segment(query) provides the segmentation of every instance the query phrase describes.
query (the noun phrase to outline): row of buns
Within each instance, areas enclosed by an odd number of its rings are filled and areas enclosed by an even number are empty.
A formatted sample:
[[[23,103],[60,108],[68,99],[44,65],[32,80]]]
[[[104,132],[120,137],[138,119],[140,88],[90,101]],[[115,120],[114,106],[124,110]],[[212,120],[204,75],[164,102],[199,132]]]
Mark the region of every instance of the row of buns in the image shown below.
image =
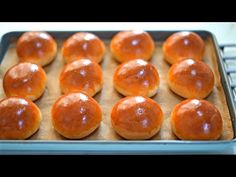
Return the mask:
[[[110,49],[115,59],[121,63],[140,58],[147,61],[152,57],[155,46],[154,41],[150,34],[144,31],[122,31],[116,34],[115,34],[110,43]],[[44,66],[53,61],[57,53],[57,43],[51,35],[45,32],[26,32],[19,37],[16,46],[17,57],[18,55],[20,62],[29,62]],[[99,37],[94,34],[86,32],[78,32],[66,39],[61,48],[61,53],[66,64],[79,59],[87,58],[97,63],[101,62],[105,53],[105,46],[103,41]],[[196,60],[202,60],[204,55],[205,47],[204,42],[200,36],[193,32],[187,32],[185,31],[172,34],[171,36],[167,38],[163,45],[163,51],[165,58],[168,63],[173,64],[180,60],[188,58],[193,58]]]
[[[208,96],[212,91],[214,87],[214,75],[210,67],[203,62],[191,59],[185,59],[178,62],[171,66],[168,72],[167,79],[169,88],[178,95],[187,98],[197,98],[202,99]],[[133,96],[137,95],[151,97],[156,94],[160,83],[160,79],[158,69],[150,63],[141,59],[136,59],[123,63],[116,68],[113,77],[113,83],[116,90],[124,96]],[[43,94],[46,87],[46,74],[42,67],[32,63],[26,62],[17,64],[8,69],[3,78],[3,86],[6,96],[20,96],[25,97],[34,101],[38,99]],[[62,93],[67,94],[65,93],[80,91],[86,92],[89,96],[93,96],[102,89],[103,83],[103,73],[101,68],[98,64],[87,59],[80,59],[64,66],[60,74],[59,79],[60,86]]]
[[[164,118],[162,108],[157,102],[150,98],[141,96],[131,96],[129,97],[125,97],[118,101],[113,107],[111,111],[111,124],[115,131],[123,138],[134,140],[149,139],[158,133],[161,129]],[[51,118],[52,124],[56,131],[63,136],[69,139],[79,139],[88,136],[98,128],[102,120],[102,110],[98,103],[95,99],[82,92],[72,92],[67,94],[60,96],[53,105],[51,109]],[[186,140],[215,140],[220,138],[223,130],[223,123],[221,115],[218,109],[212,104],[206,100],[194,99],[187,99],[176,105],[172,110],[170,122],[172,130],[179,139]],[[33,135],[38,130],[42,120],[42,116],[39,108],[30,99],[19,97],[8,97],[0,101],[0,139],[26,139]]]
[[[133,31],[127,31],[116,34],[113,38],[110,45],[111,51],[115,58],[123,64],[118,66],[114,74],[113,79],[114,86],[118,92],[127,97],[120,100],[113,108],[111,114],[111,122],[114,129],[118,134],[127,139],[147,139],[152,137],[160,130],[163,119],[163,114],[160,106],[153,100],[149,98],[156,94],[160,80],[158,71],[152,64],[147,62],[151,57],[154,50],[154,43],[152,38],[147,32]],[[168,84],[172,91],[185,98],[192,98],[174,107],[171,124],[173,132],[181,139],[219,139],[222,129],[222,119],[217,109],[210,103],[201,99],[209,95],[214,86],[214,76],[212,71],[206,64],[201,61],[204,53],[204,45],[203,41],[197,34],[190,32],[180,32],[172,35],[164,43],[163,48],[165,59],[172,65],[168,73]],[[82,138],[92,133],[99,125],[102,119],[102,111],[98,103],[91,97],[101,90],[103,82],[103,76],[102,71],[98,63],[102,60],[105,50],[103,42],[96,36],[90,33],[76,33],[66,40],[63,45],[61,51],[66,64],[61,72],[59,77],[61,91],[65,94],[58,98],[52,108],[52,123],[57,132],[68,138],[75,139]],[[3,82],[4,90],[9,99],[3,99],[0,103],[0,109],[6,111],[1,111],[0,120],[0,127],[2,127],[0,134],[0,138],[17,139],[23,139],[27,138],[35,132],[40,125],[41,117],[40,111],[32,101],[36,100],[42,95],[46,85],[46,75],[44,71],[41,67],[51,62],[55,56],[57,51],[56,42],[49,34],[40,32],[27,32],[20,37],[17,43],[16,49],[21,63],[14,66],[7,71],[4,77]],[[11,122],[7,121],[8,118],[14,120],[12,124],[20,132],[29,132],[20,136],[16,134],[7,136],[11,126]],[[31,117],[35,123],[29,128],[30,124],[25,121],[26,116],[31,114],[27,112],[35,112],[36,116]],[[189,111],[192,118],[192,124],[187,121],[183,118],[182,124],[179,125],[179,117],[186,115]],[[182,109],[179,114],[175,113],[175,108]],[[189,125],[187,133],[182,130]],[[12,114],[7,113],[9,109],[13,109]],[[202,116],[202,120],[198,122],[199,116]],[[16,107],[12,108],[14,104],[14,99],[16,103]],[[195,135],[190,134],[194,129]],[[21,130],[26,127],[30,130]],[[210,112],[215,114],[206,114]]]

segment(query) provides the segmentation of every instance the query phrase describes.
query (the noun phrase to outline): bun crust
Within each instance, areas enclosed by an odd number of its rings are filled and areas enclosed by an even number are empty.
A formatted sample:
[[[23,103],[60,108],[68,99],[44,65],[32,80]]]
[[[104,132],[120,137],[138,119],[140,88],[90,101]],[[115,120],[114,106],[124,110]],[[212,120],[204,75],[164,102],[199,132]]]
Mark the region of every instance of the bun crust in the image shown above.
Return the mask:
[[[128,96],[135,96],[137,95],[151,97],[156,94],[159,84],[160,80],[158,72],[156,68],[151,64],[143,60],[139,59],[135,60],[132,60],[124,63],[118,66],[114,74],[113,79],[113,83],[116,90],[123,95]]]
[[[62,96],[58,98],[56,102],[54,104],[51,111],[52,117],[52,123],[56,131],[63,136],[70,139],[79,139],[89,135],[97,129],[101,122],[102,116],[102,112],[100,107],[98,103],[91,97],[83,93],[79,92],[73,92],[75,93],[70,93]]]
[[[176,105],[172,112],[171,117],[171,123],[172,129],[176,136],[179,138],[183,140],[215,140],[219,138],[220,138],[222,132],[223,126],[223,122],[220,113],[216,107],[209,102],[205,100],[192,99],[188,99]]]
[[[105,53],[105,46],[102,40],[97,36],[91,33],[79,32],[78,32],[67,39],[64,43],[61,50],[62,55],[64,59],[65,63],[69,63],[74,61],[77,60],[85,58],[89,59],[94,62],[99,63],[101,62]]]
[[[11,96],[18,96],[22,97],[27,98],[33,101],[37,100],[44,92],[46,85],[46,75],[43,69],[39,66],[35,64],[31,63],[24,62],[15,65],[10,68],[5,74],[3,80],[3,86],[6,96],[10,97]]]
[[[16,51],[20,62],[29,62],[34,63],[41,66],[44,66],[48,64],[54,60],[57,52],[57,45],[55,41],[48,33],[44,32],[25,32],[18,40],[16,46]]]
[[[144,60],[148,60],[151,58],[154,51],[154,42],[152,38],[147,32],[141,31],[123,31],[118,33],[113,37],[110,45],[110,49],[116,60],[122,63],[125,62],[135,59],[141,58]]]
[[[114,106],[111,113],[111,122],[114,129],[118,134],[126,139],[148,139],[155,135],[160,129],[163,121],[163,113],[161,108],[156,102],[149,98],[140,96],[137,96],[133,97],[126,97],[118,101]]]
[[[87,59],[80,59],[66,65],[63,69],[60,75],[60,86],[63,93],[75,92],[80,91],[87,93],[89,96],[93,96],[102,89],[103,81],[103,74],[101,69],[99,65],[98,64]]]
[[[168,84],[171,90],[177,94],[185,98],[197,98],[201,99],[206,97],[210,94],[213,89],[214,85],[214,75],[212,71],[209,66],[204,63],[203,62],[191,59],[185,59],[187,60],[182,60],[171,66],[171,67],[168,72]]]
[[[21,140],[29,138],[31,136],[39,129],[41,121],[42,120],[41,113],[38,107],[31,101],[27,99],[18,97],[10,97],[8,98],[2,99],[0,102],[0,139],[11,140],[9,139]]]
[[[205,47],[204,41],[202,39],[199,35],[193,32],[179,32],[175,33],[166,39],[163,45],[163,49],[164,57],[167,62],[171,64],[173,64],[180,60],[188,58],[192,58],[196,60],[202,60],[204,55]]]

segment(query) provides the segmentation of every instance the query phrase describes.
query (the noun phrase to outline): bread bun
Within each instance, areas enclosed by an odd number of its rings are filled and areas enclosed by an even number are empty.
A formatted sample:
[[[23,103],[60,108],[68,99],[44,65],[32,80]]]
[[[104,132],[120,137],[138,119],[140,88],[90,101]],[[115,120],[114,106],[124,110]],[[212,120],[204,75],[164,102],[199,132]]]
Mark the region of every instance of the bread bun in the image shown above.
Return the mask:
[[[172,112],[171,117],[171,123],[172,129],[176,136],[179,138],[183,140],[215,140],[219,138],[220,138],[222,132],[223,126],[223,122],[220,113],[216,107],[209,102],[205,100],[192,99],[188,99],[176,105]]]
[[[167,39],[164,43],[163,45],[163,49],[164,57],[167,62],[171,64],[173,64],[180,60],[188,58],[192,58],[196,60],[202,60],[204,55],[205,46],[204,42],[201,37],[197,34],[193,32],[189,32],[183,31],[185,32],[178,32],[173,34],[169,37]]]
[[[14,65],[5,73],[3,80],[3,86],[6,96],[10,97],[11,96],[18,96],[30,99],[33,101],[37,100],[44,92],[46,85],[46,75],[43,69],[39,66],[35,64],[26,62],[25,62]]]
[[[77,92],[73,92],[75,93],[70,93],[62,96],[58,98],[56,102],[54,104],[51,111],[52,117],[52,122],[55,129],[58,133],[67,138],[72,139],[79,139],[87,136],[93,132],[95,131],[95,130],[100,124],[102,117],[102,112],[100,107],[98,103],[91,97],[83,93]]]
[[[197,98],[201,99],[206,97],[210,94],[213,89],[214,85],[214,75],[212,71],[208,65],[200,61],[195,60],[191,59],[185,59],[187,60],[182,60],[171,66],[171,67],[168,72],[168,84],[171,90],[177,94],[185,98]]]
[[[16,51],[20,62],[29,62],[34,63],[38,65],[44,66],[48,64],[54,60],[57,52],[57,45],[55,41],[48,33],[44,32],[24,32],[20,37],[17,42],[16,47]]]
[[[111,113],[111,122],[114,129],[118,134],[126,139],[148,139],[155,135],[160,129],[163,121],[163,113],[161,107],[153,100],[149,98],[140,96],[137,96],[133,97],[126,97],[118,101],[114,106]]]
[[[18,97],[11,97],[0,100],[0,139],[11,140],[9,139],[21,140],[29,138],[31,136],[39,129],[41,121],[42,120],[41,113],[38,107],[31,101],[27,99]]]
[[[123,31],[118,33],[113,37],[110,45],[110,49],[112,53],[116,60],[122,63],[122,62],[126,62],[135,59],[141,58],[144,60],[148,60],[151,58],[154,51],[154,42],[152,38],[147,32],[141,31]]]
[[[94,62],[99,63],[101,62],[105,53],[105,46],[102,40],[97,36],[91,33],[82,32],[78,32],[67,39],[64,43],[62,47],[61,52],[65,62],[68,63],[72,62],[73,61],[85,58],[89,59]]]
[[[80,59],[66,65],[63,69],[60,75],[60,86],[63,93],[75,92],[80,91],[87,93],[89,96],[93,96],[98,92],[101,90],[103,83],[103,74],[101,69],[99,65],[96,63],[87,59]]]
[[[113,83],[116,90],[123,95],[128,96],[135,96],[137,95],[151,97],[156,94],[159,84],[160,80],[158,72],[156,68],[151,64],[145,61],[140,59],[135,59],[137,60],[132,60],[124,63],[118,66],[114,74],[113,79]]]

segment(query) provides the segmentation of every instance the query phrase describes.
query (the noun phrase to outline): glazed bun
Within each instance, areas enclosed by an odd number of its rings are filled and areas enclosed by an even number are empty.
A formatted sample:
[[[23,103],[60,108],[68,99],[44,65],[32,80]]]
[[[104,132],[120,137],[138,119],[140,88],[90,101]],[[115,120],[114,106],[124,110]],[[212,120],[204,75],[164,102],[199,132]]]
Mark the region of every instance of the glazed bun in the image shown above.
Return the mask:
[[[140,96],[137,96],[133,97],[126,97],[118,101],[114,106],[111,113],[111,120],[112,126],[117,133],[121,136],[126,139],[131,139],[135,140],[142,139],[148,139],[155,135],[160,129],[163,121],[163,113],[161,107],[153,100],[149,98]]]
[[[73,92],[75,93],[70,93],[62,96],[58,98],[56,102],[54,104],[51,111],[52,117],[52,122],[55,129],[58,133],[67,138],[72,139],[79,139],[87,136],[93,132],[95,131],[95,130],[100,124],[102,117],[102,112],[100,107],[98,103],[91,97],[83,93],[77,92]]]
[[[116,60],[122,63],[122,62],[126,62],[135,59],[141,58],[144,60],[148,60],[151,58],[154,51],[154,42],[152,38],[147,32],[141,31],[123,31],[118,33],[113,37],[110,45],[110,49],[112,53]]]
[[[44,66],[48,64],[54,60],[57,52],[57,45],[55,41],[48,33],[44,32],[25,32],[25,33],[21,35],[17,42],[16,47],[16,51],[20,62],[29,62],[34,63],[38,65]]]
[[[35,64],[26,62],[25,62],[14,65],[5,73],[3,80],[3,86],[6,96],[10,97],[11,96],[18,96],[22,97],[27,98],[33,101],[38,99],[44,92],[46,85],[46,75],[43,69],[39,66]]]
[[[209,66],[201,61],[199,61],[191,59],[185,59],[187,60],[182,60],[171,66],[171,67],[168,72],[168,84],[171,90],[180,96],[184,97],[185,98],[197,98],[201,99],[206,97],[210,94],[213,89],[214,85],[214,75],[212,71]]]
[[[168,63],[173,64],[180,60],[188,58],[192,58],[196,60],[202,60],[204,55],[205,46],[204,42],[201,37],[197,34],[193,32],[178,32],[173,34],[164,42],[163,47],[164,58]]]
[[[78,32],[67,39],[64,43],[62,47],[61,52],[65,62],[68,63],[72,62],[73,61],[85,58],[89,59],[94,62],[99,63],[101,62],[105,53],[105,46],[102,40],[97,36],[91,33],[82,32]]]
[[[63,69],[60,75],[60,86],[63,93],[75,92],[79,91],[87,93],[89,96],[93,96],[98,92],[101,90],[103,83],[103,74],[101,69],[99,65],[96,63],[87,59],[80,59],[66,65]]]
[[[3,99],[0,102],[0,139],[5,140],[15,139],[16,140],[21,140],[29,138],[31,136],[39,129],[41,121],[42,120],[41,113],[38,107],[31,101],[30,100],[18,97],[11,97]]]
[[[137,60],[132,60],[124,63],[118,66],[114,74],[113,79],[113,83],[116,90],[120,93],[125,96],[135,96],[137,95],[151,97],[156,94],[159,84],[160,80],[158,72],[156,68],[151,64],[145,61],[140,59],[135,59]]]
[[[175,135],[179,138],[183,140],[215,140],[220,138],[222,132],[223,126],[223,122],[220,113],[216,107],[209,102],[205,100],[192,99],[188,99],[176,105],[172,112],[171,117],[171,123],[172,129]]]

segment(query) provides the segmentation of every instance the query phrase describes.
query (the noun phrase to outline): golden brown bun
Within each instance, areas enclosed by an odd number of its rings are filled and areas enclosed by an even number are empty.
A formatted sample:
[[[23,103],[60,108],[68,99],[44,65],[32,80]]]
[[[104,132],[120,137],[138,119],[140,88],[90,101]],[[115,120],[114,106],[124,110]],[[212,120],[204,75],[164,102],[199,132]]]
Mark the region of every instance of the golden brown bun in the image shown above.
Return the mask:
[[[123,63],[117,67],[113,77],[113,84],[117,91],[123,95],[128,96],[133,96],[137,95],[151,97],[156,94],[159,84],[160,81],[158,72],[156,68],[151,64],[145,61],[140,59],[135,59],[137,60],[133,60]]]
[[[153,100],[149,98],[140,96],[137,96],[133,97],[126,97],[118,101],[114,106],[111,113],[111,122],[114,129],[119,135],[127,139],[148,139],[155,135],[160,129],[163,121],[163,113],[161,107]]]
[[[52,117],[52,122],[54,127],[57,132],[67,138],[72,139],[79,139],[89,135],[90,134],[99,126],[102,118],[102,112],[100,107],[98,103],[91,97],[83,93],[79,92],[73,92],[75,93],[70,93],[62,96],[57,99],[57,100],[54,104],[51,111]]]
[[[18,39],[16,47],[16,51],[19,58],[20,62],[29,62],[44,66],[48,64],[54,60],[57,52],[57,45],[55,41],[48,33],[44,32],[26,32]]]
[[[35,64],[24,62],[25,63],[20,63],[13,66],[5,73],[3,80],[3,86],[6,96],[10,97],[11,96],[18,96],[30,99],[33,101],[39,98],[43,93],[45,89],[46,85],[46,75],[43,69],[39,66]]]
[[[171,117],[171,123],[172,129],[176,136],[181,139],[184,140],[214,140],[218,139],[221,135],[223,127],[223,122],[220,113],[216,107],[209,102],[205,100],[192,99],[188,99],[176,105],[172,112]]]
[[[191,58],[195,59],[196,60],[202,60],[203,58],[205,47],[204,41],[202,39],[199,35],[193,32],[178,32],[173,34],[164,42],[163,47],[164,58],[171,64],[173,64],[182,59]]]
[[[61,52],[65,62],[68,63],[72,62],[73,61],[85,58],[89,59],[97,63],[100,63],[105,53],[105,46],[102,40],[97,36],[91,33],[79,32],[78,32],[67,39],[64,43],[62,47]]]
[[[39,129],[42,117],[41,118],[41,113],[38,107],[31,101],[30,100],[18,97],[9,97],[11,98],[6,98],[1,100],[0,103],[0,139],[17,139],[21,140],[29,138],[31,136]]]
[[[210,94],[213,89],[214,85],[214,75],[212,71],[209,66],[201,61],[199,61],[191,59],[185,59],[187,60],[182,60],[171,66],[171,67],[168,72],[168,84],[171,90],[177,94],[185,98],[197,98],[201,99],[206,97]]]
[[[63,93],[66,93],[80,91],[87,93],[90,96],[94,96],[97,92],[101,90],[103,83],[103,74],[101,69],[99,65],[96,63],[87,59],[80,59],[66,65],[63,69],[60,75],[60,86]]]
[[[141,58],[145,60],[149,60],[151,57],[153,53],[154,49],[154,42],[152,38],[147,32],[141,31],[123,31],[118,33],[113,37],[110,45],[110,49],[112,53],[117,60],[118,61],[122,63],[123,62],[129,61],[135,59]]]

